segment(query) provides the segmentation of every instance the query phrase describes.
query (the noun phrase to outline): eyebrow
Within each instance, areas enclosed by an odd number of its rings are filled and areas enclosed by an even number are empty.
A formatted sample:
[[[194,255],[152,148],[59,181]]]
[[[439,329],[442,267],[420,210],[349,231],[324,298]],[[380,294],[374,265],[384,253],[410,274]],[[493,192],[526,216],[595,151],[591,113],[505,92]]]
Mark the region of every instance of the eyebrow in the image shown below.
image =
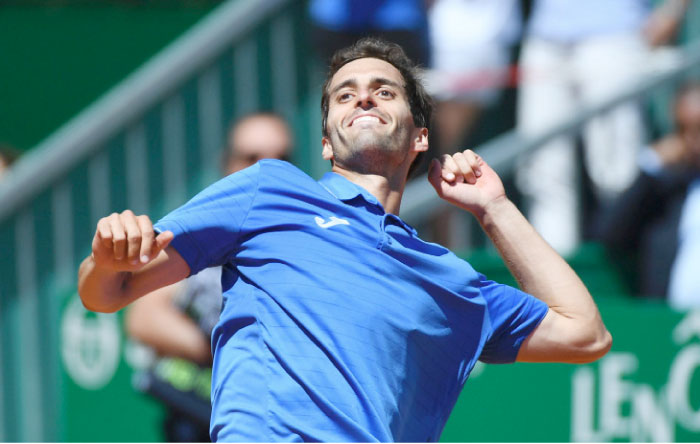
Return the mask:
[[[392,80],[382,77],[375,77],[370,80],[370,85],[385,85],[390,86],[401,89],[403,88],[403,86]],[[332,96],[336,93],[343,88],[348,87],[354,87],[358,84],[355,78],[345,80],[331,90],[329,96]]]

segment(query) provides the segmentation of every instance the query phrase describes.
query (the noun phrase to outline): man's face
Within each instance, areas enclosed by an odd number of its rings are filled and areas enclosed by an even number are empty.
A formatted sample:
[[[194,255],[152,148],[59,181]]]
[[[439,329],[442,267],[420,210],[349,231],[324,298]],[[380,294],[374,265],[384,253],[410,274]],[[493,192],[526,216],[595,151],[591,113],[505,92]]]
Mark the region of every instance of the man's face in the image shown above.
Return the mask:
[[[336,72],[329,86],[329,107],[327,123],[329,137],[323,138],[323,157],[328,160],[332,159],[340,166],[358,171],[371,170],[389,163],[400,163],[404,161],[412,144],[412,138],[417,135],[405,90],[403,77],[397,69],[389,63],[375,58],[363,58],[348,63]]]
[[[292,137],[286,125],[278,119],[270,116],[255,116],[242,121],[229,136],[229,146],[233,146],[235,150],[226,167],[226,174],[230,174],[250,166],[262,159],[277,159],[288,160],[292,144]]]
[[[685,147],[689,152],[691,158],[696,160],[696,164],[700,166],[700,91],[692,90],[681,98],[677,104],[676,109],[676,122],[679,134],[684,142]]]

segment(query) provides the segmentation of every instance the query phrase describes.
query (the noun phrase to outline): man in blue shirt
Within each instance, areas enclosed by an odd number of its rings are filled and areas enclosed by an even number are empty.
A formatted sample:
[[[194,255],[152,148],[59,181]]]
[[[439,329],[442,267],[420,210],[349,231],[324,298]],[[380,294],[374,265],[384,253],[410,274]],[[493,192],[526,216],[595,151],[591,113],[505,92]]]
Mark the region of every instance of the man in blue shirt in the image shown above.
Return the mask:
[[[461,389],[476,361],[495,362],[531,361],[587,362],[605,355],[612,341],[586,288],[566,263],[542,240],[506,196],[499,177],[471,150],[432,161],[429,179],[440,197],[474,214],[497,247],[524,291],[491,282],[442,246],[424,242],[398,215],[403,188],[418,157],[427,150],[431,105],[410,62],[398,46],[367,38],[335,55],[323,92],[323,157],[332,162],[332,171],[317,182],[284,161],[262,161],[213,185],[153,226],[148,217],[126,211],[99,220],[90,257],[85,259],[79,273],[79,290],[84,303],[91,311],[116,311],[148,292],[216,264],[223,267],[224,308],[213,334],[214,359],[211,434],[216,441],[437,441]]]

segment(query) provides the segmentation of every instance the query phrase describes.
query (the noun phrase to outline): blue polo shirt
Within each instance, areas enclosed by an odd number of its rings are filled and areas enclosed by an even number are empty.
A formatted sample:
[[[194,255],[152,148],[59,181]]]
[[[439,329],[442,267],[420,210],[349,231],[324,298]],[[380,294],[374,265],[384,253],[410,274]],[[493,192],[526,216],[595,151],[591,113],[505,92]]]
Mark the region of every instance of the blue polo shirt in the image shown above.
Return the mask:
[[[513,362],[521,343],[546,315],[547,305],[516,289],[489,281],[444,247],[420,240],[414,229],[393,214],[387,214],[374,196],[336,173],[328,173],[318,182],[284,161],[266,160],[221,180],[160,221],[155,229],[175,232],[172,244],[187,262],[193,274],[206,267],[222,265],[223,311],[212,336],[213,362],[211,438],[217,441],[437,441],[468,374],[478,359],[487,362]]]

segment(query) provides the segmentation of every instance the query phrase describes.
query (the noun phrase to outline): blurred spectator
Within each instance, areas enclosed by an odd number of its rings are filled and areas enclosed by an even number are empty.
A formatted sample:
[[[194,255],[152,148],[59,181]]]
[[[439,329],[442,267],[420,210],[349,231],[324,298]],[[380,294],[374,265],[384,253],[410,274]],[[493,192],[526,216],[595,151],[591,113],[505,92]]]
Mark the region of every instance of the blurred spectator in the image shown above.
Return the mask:
[[[5,174],[6,174],[10,167],[20,156],[20,152],[14,148],[8,145],[4,144],[0,144],[0,182],[4,179]]]
[[[153,348],[161,358],[141,384],[143,389],[165,402],[168,412],[164,425],[165,438],[169,442],[209,442],[210,389],[182,391],[182,379],[202,379],[202,375],[211,374],[211,351],[210,338],[212,329],[218,321],[222,302],[221,269],[217,267],[207,269],[179,283],[157,290],[135,302],[127,313],[126,324],[128,333],[140,342]],[[253,113],[240,119],[230,128],[222,164],[223,173],[227,175],[252,165],[262,158],[288,159],[293,145],[292,133],[284,119],[273,113]]]
[[[430,137],[430,150],[432,157],[461,151],[467,146],[462,146],[470,135],[482,112],[496,105],[503,89],[510,81],[510,68],[513,46],[521,34],[521,21],[520,0],[434,0],[428,11],[431,63],[425,77],[426,87],[435,100],[436,108],[434,123],[435,132]],[[467,234],[465,230],[469,223],[466,215],[452,207],[447,207],[431,217],[430,226],[431,240],[453,249],[463,248],[466,243]]]
[[[700,83],[690,83],[679,90],[673,108],[676,131],[652,145],[640,154],[640,174],[630,188],[626,190],[602,217],[599,225],[598,234],[618,260],[631,260],[633,265],[630,275],[634,277],[633,288],[636,293],[646,297],[666,297],[673,307],[683,309],[700,306],[700,207]]]
[[[338,49],[350,46],[361,37],[370,36],[380,37],[399,44],[411,59],[423,65],[428,64],[427,21],[425,0],[311,0],[309,4],[309,13],[313,26],[312,41],[324,63],[328,63],[333,53]]]
[[[522,52],[518,113],[518,128],[526,134],[541,131],[573,115],[584,105],[604,99],[641,78],[651,46],[666,43],[673,36],[687,5],[687,0],[667,0],[653,12],[649,0],[534,0]],[[581,218],[576,186],[578,169],[573,138],[563,137],[546,145],[528,157],[518,172],[518,185],[526,199],[528,217],[536,228],[555,249],[564,254],[570,253],[578,244],[581,236]],[[599,203],[604,205],[612,200],[634,180],[638,172],[635,160],[644,135],[640,111],[636,103],[621,106],[591,121],[584,130],[584,163]]]
[[[483,109],[493,105],[499,97],[501,91],[509,82],[512,50],[521,33],[521,21],[520,0],[435,0],[428,12],[431,49],[431,64],[426,80],[426,84],[437,105],[435,123],[440,154],[449,154],[465,148],[459,146],[472,128]]]
[[[232,126],[227,137],[227,148],[224,152],[222,161],[223,173],[227,175],[252,165],[262,159],[268,158],[285,160],[289,161],[293,144],[293,138],[287,122],[281,117],[273,113],[256,113],[245,116]]]

